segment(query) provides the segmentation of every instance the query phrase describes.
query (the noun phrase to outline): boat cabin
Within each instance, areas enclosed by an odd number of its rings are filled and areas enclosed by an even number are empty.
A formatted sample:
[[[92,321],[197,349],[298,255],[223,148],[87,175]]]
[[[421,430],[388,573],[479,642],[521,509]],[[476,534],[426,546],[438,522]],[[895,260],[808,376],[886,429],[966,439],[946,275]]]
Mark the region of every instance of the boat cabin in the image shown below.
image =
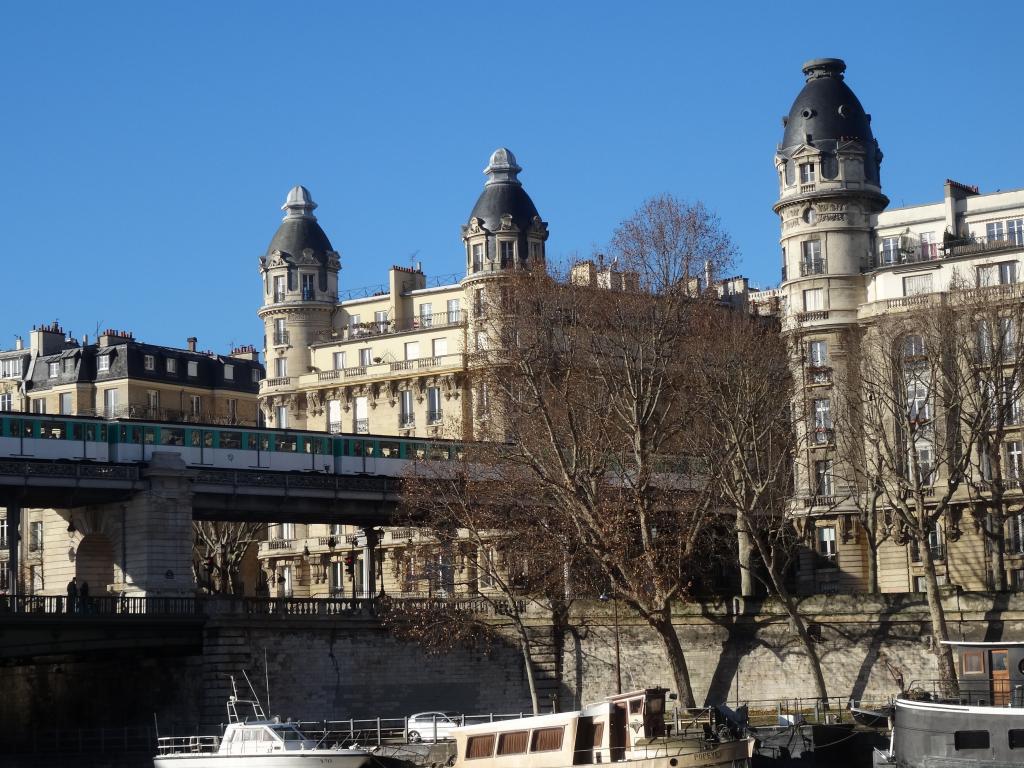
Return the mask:
[[[948,645],[952,646],[955,654],[961,699],[964,704],[1002,707],[1009,706],[1024,707],[1024,642],[982,642],[948,641]]]

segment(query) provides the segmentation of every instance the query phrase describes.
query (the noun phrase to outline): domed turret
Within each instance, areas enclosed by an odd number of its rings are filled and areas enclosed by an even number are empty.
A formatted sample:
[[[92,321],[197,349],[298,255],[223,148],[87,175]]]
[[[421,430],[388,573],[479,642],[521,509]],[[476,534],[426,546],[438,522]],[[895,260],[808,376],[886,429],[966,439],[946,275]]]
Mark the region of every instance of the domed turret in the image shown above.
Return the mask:
[[[267,250],[266,257],[271,258],[276,250],[287,258],[299,259],[308,248],[311,257],[321,264],[326,264],[330,253],[334,250],[328,238],[319,225],[312,211],[317,207],[308,190],[303,186],[295,186],[290,191],[282,208],[286,213]]]
[[[506,148],[499,148],[491,155],[489,163],[484,172],[488,178],[463,230],[463,238],[467,248],[467,275],[517,267],[527,267],[544,261],[543,243],[547,238],[547,224],[542,221],[536,207],[517,177],[522,170],[512,152]]]
[[[880,186],[879,170],[882,154],[872,133],[870,119],[856,96],[844,81],[845,62],[835,58],[821,58],[806,62],[802,68],[806,78],[806,84],[794,101],[788,116],[784,120],[785,131],[779,150],[780,155],[789,158],[803,146],[812,146],[823,152],[834,153],[845,143],[858,142],[863,156],[863,179]],[[823,173],[830,169],[823,166]]]

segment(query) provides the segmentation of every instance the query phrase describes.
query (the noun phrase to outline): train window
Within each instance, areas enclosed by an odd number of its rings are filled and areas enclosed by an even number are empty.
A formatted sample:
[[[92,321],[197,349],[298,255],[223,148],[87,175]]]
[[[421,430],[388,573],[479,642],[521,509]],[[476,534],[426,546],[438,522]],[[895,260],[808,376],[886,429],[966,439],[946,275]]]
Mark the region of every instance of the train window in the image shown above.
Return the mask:
[[[220,448],[233,449],[240,449],[242,442],[242,436],[240,432],[226,431],[222,431],[220,434]]]
[[[260,434],[259,437],[259,450],[265,451],[269,451],[271,443],[270,440],[270,436],[266,434]]]
[[[105,442],[107,441],[108,437],[108,430],[107,425],[99,425],[99,440]]]
[[[184,446],[185,442],[184,430],[179,428],[171,428],[163,427],[160,432],[160,441],[161,445],[165,445]]]
[[[449,458],[448,451],[448,447],[443,445],[430,445],[429,455],[432,460],[446,460]]]
[[[367,440],[369,441],[364,441],[364,452],[367,457],[373,457],[376,453],[376,442]]]
[[[22,433],[24,437],[33,438],[36,434],[35,423],[27,420],[22,420]]]
[[[465,450],[463,445],[457,445],[454,450],[454,455],[457,460],[463,460],[465,456]]]
[[[349,441],[351,448],[351,455],[359,457],[363,455],[363,441],[359,440],[353,440]]]
[[[201,443],[201,431],[197,430],[189,430],[187,435],[188,439],[188,444],[192,447],[200,447]]]
[[[248,433],[245,436],[245,445],[247,450],[258,450],[258,436],[254,434]]]
[[[8,421],[9,427],[9,432],[10,436],[15,437],[19,437],[21,434],[21,424],[20,420],[15,419],[11,419]]]
[[[400,443],[388,441],[380,441],[380,455],[385,458],[399,458],[400,454]]]
[[[40,437],[47,439],[62,439],[65,435],[66,426],[64,422],[43,422],[40,426]]]
[[[156,427],[143,427],[144,432],[143,435],[143,440],[144,444],[151,445],[156,443]]]
[[[293,435],[275,435],[274,448],[276,451],[291,452],[297,452],[297,438]]]
[[[70,439],[77,440],[81,440],[83,432],[81,423],[70,423]]]
[[[142,437],[140,428],[123,425],[120,428],[120,441],[122,444],[135,443],[139,443]]]
[[[413,456],[407,454],[406,458],[410,458],[423,459],[426,455],[426,445],[419,443],[409,445]]]
[[[96,425],[90,424],[86,426],[86,440],[91,441],[96,441],[96,431],[97,433]]]
[[[322,438],[311,438],[307,437],[303,439],[304,443],[304,450],[306,453],[321,454],[327,454],[327,449],[326,440]]]
[[[208,448],[212,448],[214,445],[214,432],[208,430],[203,432],[203,441],[204,447]]]

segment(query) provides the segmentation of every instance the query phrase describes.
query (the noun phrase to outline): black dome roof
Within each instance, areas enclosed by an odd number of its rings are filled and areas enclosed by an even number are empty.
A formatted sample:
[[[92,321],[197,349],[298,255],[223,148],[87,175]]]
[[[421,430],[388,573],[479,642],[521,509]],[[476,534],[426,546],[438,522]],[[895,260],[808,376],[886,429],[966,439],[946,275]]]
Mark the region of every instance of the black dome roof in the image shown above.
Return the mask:
[[[839,140],[857,140],[862,144],[865,154],[865,178],[879,183],[878,167],[882,158],[871,130],[870,118],[853,92],[844,81],[845,63],[841,59],[824,58],[807,61],[802,68],[807,82],[796,98],[786,119],[781,151],[783,155],[789,155],[797,146],[811,144],[820,149],[834,149]]]
[[[501,147],[493,153],[488,166],[484,172],[489,178],[469,217],[483,219],[483,226],[491,232],[499,229],[502,216],[508,214],[512,215],[512,222],[521,230],[525,230],[531,226],[534,218],[539,216],[536,207],[516,176],[522,169],[517,164],[514,156],[510,150]]]
[[[301,186],[296,186],[290,191],[285,203],[282,207],[287,213],[269,245],[267,251],[268,258],[275,250],[294,258],[300,256],[306,248],[311,249],[315,258],[323,264],[326,260],[326,254],[334,250],[327,236],[321,228],[312,212],[317,206],[307,189]]]

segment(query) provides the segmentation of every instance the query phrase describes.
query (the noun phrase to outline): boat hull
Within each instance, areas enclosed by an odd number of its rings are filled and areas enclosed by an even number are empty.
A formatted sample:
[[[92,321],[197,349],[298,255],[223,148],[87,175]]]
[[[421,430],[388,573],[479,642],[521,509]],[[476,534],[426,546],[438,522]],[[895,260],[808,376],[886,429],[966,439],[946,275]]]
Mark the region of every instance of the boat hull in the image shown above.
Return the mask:
[[[952,765],[961,768],[1019,768],[1024,760],[1024,747],[1011,748],[1011,731],[1024,732],[1024,708],[981,706],[970,706],[898,699],[896,704],[892,756],[897,768],[947,768]]]
[[[371,756],[367,753],[339,752],[328,750],[310,750],[298,752],[294,751],[265,754],[221,755],[208,753],[204,754],[190,754],[162,755],[154,757],[154,768],[361,768],[370,762]]]

